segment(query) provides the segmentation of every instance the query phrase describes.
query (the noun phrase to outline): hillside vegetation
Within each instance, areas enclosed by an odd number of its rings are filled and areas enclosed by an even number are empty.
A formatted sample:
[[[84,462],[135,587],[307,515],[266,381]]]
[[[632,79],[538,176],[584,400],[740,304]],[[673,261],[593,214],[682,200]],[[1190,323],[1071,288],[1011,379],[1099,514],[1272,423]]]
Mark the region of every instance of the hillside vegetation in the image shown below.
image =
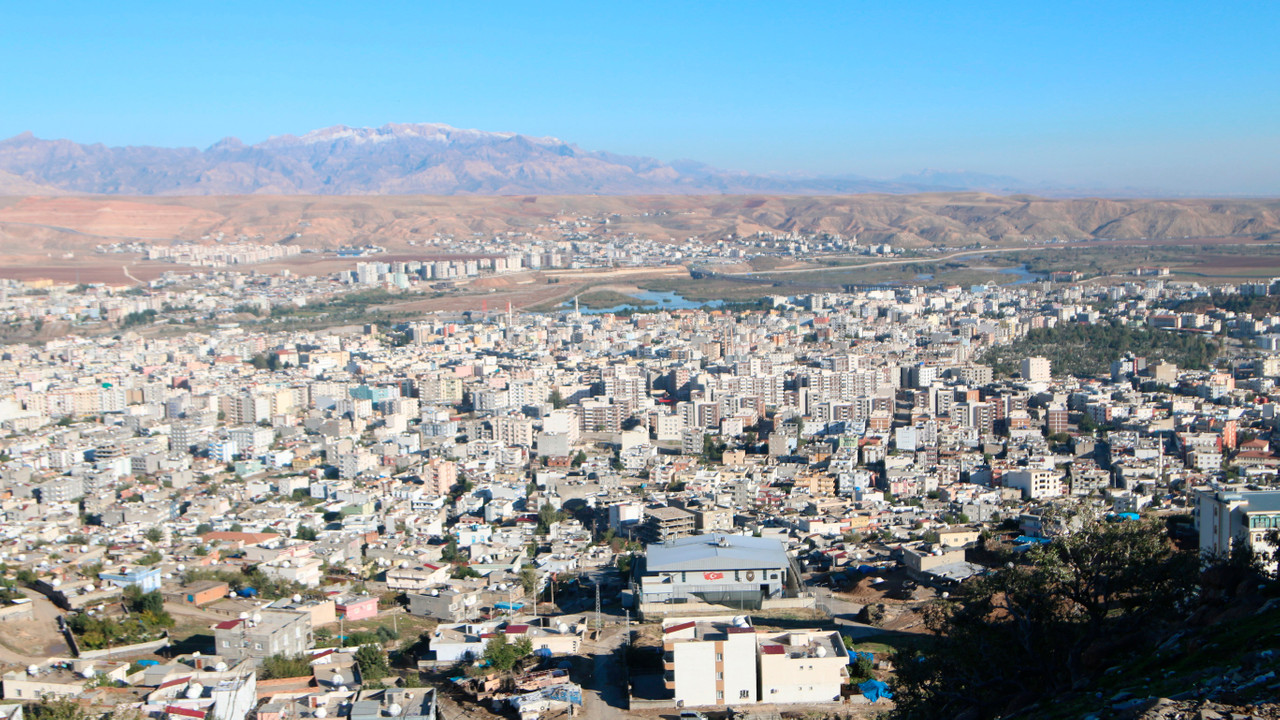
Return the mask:
[[[1019,371],[1019,362],[1026,357],[1043,356],[1051,360],[1054,373],[1093,378],[1110,372],[1110,363],[1129,353],[1146,358],[1150,364],[1163,359],[1186,369],[1207,369],[1219,352],[1217,344],[1205,336],[1117,324],[1100,324],[1094,325],[1071,323],[1048,328],[1029,330],[1026,335],[1010,344],[991,348],[982,356],[982,362],[991,366],[998,376],[1011,377]]]

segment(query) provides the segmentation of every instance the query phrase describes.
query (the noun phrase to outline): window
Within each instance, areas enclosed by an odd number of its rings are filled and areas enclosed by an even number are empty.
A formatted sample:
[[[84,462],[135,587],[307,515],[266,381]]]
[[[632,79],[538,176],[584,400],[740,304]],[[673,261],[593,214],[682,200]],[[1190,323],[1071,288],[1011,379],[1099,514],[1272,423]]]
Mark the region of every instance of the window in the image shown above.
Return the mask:
[[[723,662],[723,653],[716,653],[715,658],[716,663]]]
[[[716,692],[716,699],[719,700],[723,700],[724,698],[724,693],[721,689]]]
[[[724,672],[720,671],[716,673],[716,680],[721,681],[724,679]]]
[[[740,691],[739,699],[746,699],[750,697],[750,690],[744,689]]]

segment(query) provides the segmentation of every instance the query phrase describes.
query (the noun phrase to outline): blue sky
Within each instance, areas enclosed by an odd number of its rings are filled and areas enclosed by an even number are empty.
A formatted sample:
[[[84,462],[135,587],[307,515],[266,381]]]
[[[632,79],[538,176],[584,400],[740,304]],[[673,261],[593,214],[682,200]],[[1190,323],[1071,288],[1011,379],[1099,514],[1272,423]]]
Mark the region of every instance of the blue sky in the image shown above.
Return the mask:
[[[1273,42],[1280,25],[1280,2],[1131,2],[1013,3],[779,2],[509,3],[417,2],[335,3],[267,2],[91,2],[7,3],[0,15],[0,138],[29,130],[41,137],[112,144],[207,146],[227,135],[251,142],[336,124],[377,126],[389,122],[429,122],[560,137],[588,149],[698,161],[753,172],[851,173],[886,178],[930,168],[1003,174],[1063,186],[1152,189],[1195,194],[1280,194],[1280,55]]]

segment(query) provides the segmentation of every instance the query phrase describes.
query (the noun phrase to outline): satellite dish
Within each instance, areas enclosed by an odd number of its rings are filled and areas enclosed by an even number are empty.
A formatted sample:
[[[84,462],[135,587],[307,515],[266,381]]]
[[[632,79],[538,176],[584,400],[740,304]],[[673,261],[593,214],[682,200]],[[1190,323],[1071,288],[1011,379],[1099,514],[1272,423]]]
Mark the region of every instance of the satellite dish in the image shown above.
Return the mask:
[[[827,651],[824,646],[820,646],[816,649],[815,653],[818,658],[823,658],[827,656]]]
[[[227,671],[228,667],[227,663],[219,661],[215,666],[215,671],[219,672],[223,672]]]
[[[240,612],[238,618],[241,620],[245,620],[249,619],[250,616],[248,612],[242,612],[244,611]]]
[[[252,617],[252,620],[255,625],[260,623],[262,619],[261,613],[255,612]]]
[[[197,650],[192,653],[193,657],[200,657],[202,653],[198,650]]]
[[[315,718],[322,719],[327,717],[327,708],[323,706],[316,708],[313,714]]]
[[[398,703],[392,703],[388,708],[388,714],[393,717],[399,716],[402,713],[403,709]]]
[[[292,597],[292,601],[296,603],[301,602],[302,600],[302,595],[300,594],[294,594]]]
[[[204,688],[200,683],[190,683],[185,692],[185,697],[188,699],[197,699],[202,696]]]
[[[28,666],[27,671],[28,675],[34,676],[38,675],[39,671],[39,666],[37,665],[33,664]]]

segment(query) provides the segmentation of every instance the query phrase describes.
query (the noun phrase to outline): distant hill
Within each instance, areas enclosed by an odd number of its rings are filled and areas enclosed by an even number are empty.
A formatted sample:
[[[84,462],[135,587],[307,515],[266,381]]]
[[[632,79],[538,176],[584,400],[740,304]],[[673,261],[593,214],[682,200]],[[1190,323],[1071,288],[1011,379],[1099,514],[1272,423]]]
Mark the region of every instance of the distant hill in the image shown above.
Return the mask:
[[[120,147],[41,139],[28,132],[0,142],[0,194],[213,195],[371,195],[394,194],[467,195],[552,194],[573,195],[702,194],[831,194],[976,189],[1006,191],[1026,187],[1014,179],[958,173],[926,173],[887,182],[852,175],[835,177],[765,176],[720,170],[692,161],[666,163],[650,158],[589,151],[555,138],[454,128],[443,124],[388,124],[378,128],[329,127],[299,136],[283,135],[250,146],[230,137],[207,148]]]
[[[677,243],[765,233],[839,234],[862,243],[888,243],[897,247],[964,246],[1057,238],[1063,241],[1117,239],[1130,241],[1217,237],[1263,238],[1280,233],[1280,200],[1160,200],[1048,199],[975,193],[932,193],[912,195],[869,194],[852,196],[756,195],[546,196],[522,195],[505,197],[398,195],[339,197],[246,195],[130,198],[110,197],[33,197],[0,199],[0,252],[18,249],[88,249],[108,238],[175,239],[200,242],[202,238],[246,236],[262,242],[288,242],[305,247],[331,248],[347,244],[373,243],[404,252],[431,236],[471,237],[509,234],[556,234],[555,226],[595,239],[635,236]]]

